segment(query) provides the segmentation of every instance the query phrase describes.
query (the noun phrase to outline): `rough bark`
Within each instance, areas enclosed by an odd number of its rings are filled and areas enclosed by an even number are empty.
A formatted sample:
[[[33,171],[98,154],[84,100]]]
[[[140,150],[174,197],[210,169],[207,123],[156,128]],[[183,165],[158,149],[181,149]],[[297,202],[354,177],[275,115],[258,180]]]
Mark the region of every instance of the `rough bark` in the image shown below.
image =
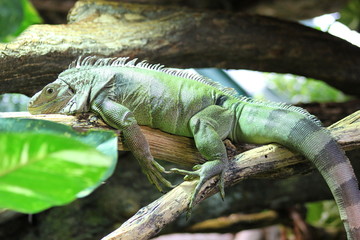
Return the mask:
[[[0,93],[16,92],[31,95],[55,78],[69,63],[80,55],[127,56],[134,57],[164,64],[170,67],[204,67],[239,68],[297,74],[323,80],[350,94],[359,94],[360,77],[360,49],[341,39],[298,24],[266,17],[227,12],[199,11],[186,8],[127,4],[85,1],[79,1],[69,16],[70,23],[65,25],[36,25],[31,27],[14,42],[0,45]]]
[[[247,6],[245,10],[247,13],[256,14],[275,17],[284,19],[297,20],[301,20],[308,19],[320,16],[324,14],[338,12],[347,4],[348,0],[339,0],[335,1],[321,0],[304,0],[300,1],[294,0],[275,0],[271,1],[265,0],[260,0],[256,1],[247,1],[253,3],[253,4]],[[231,2],[240,2],[235,0]]]
[[[200,9],[223,10],[237,12],[241,12],[275,17],[284,19],[299,20],[313,18],[325,14],[339,12],[346,4],[349,0],[337,0],[333,1],[323,0],[305,0],[301,1],[293,0],[274,0],[270,1],[266,0],[259,0],[255,1],[247,0],[198,0],[196,1],[188,0],[121,0],[121,2],[160,5],[168,5],[185,6],[191,8]],[[77,0],[53,0],[49,1],[35,0],[31,0],[34,6],[39,10],[41,14],[47,18],[50,16],[57,15],[61,13],[67,12],[76,1]],[[53,22],[58,22],[56,17]]]
[[[246,13],[256,14],[275,17],[285,19],[300,20],[313,18],[324,14],[338,12],[345,6],[348,1],[344,0],[331,1],[325,0],[305,0],[301,1],[293,0],[259,0],[255,1],[247,0],[203,0],[199,1],[183,0],[174,0],[170,1],[166,0],[125,0],[126,2],[141,3],[148,3],[165,5],[167,4],[185,6],[201,9],[214,9],[232,11],[240,11]]]

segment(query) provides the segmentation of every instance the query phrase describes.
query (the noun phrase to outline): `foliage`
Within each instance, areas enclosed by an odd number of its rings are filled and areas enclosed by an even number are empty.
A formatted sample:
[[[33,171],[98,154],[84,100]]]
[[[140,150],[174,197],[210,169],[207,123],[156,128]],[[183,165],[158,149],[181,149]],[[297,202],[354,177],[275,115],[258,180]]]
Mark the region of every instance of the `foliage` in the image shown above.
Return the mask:
[[[29,26],[36,23],[41,23],[42,21],[34,8],[28,0],[0,0],[0,41],[5,42],[10,42],[13,38],[17,36]]]
[[[309,78],[288,74],[280,74],[268,73],[268,87],[281,96],[286,99],[289,99],[289,103],[297,103],[301,102],[305,103],[312,102],[341,102],[345,101],[349,99],[346,95],[332,87],[328,85],[324,82]]]
[[[344,24],[350,28],[351,29],[355,30],[360,31],[360,0],[350,0],[348,4],[340,13],[341,17],[338,21]]]
[[[46,121],[26,119],[3,119],[0,122],[0,154],[1,158],[0,165],[0,208],[7,208],[26,213],[36,213],[52,206],[67,204],[76,198],[85,196],[91,192],[112,174],[117,160],[117,139],[114,133],[106,131],[90,131],[86,133],[79,133],[64,125]]]
[[[306,221],[311,224],[315,226],[328,228],[332,228],[341,229],[343,226],[342,222],[340,218],[338,208],[335,202],[336,201],[328,200],[326,201],[314,202],[306,204],[307,210],[307,217]]]

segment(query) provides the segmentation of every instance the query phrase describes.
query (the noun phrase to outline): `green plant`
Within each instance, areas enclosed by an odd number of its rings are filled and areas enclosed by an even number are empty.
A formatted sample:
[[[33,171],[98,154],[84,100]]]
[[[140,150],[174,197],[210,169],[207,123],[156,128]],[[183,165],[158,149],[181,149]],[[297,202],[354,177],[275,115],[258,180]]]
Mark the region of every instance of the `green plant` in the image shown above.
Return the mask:
[[[288,99],[289,102],[294,104],[301,102],[305,103],[312,102],[342,102],[347,100],[350,98],[338,90],[328,85],[324,82],[309,78],[288,74],[280,74],[268,73],[268,84],[269,88],[285,99]]]
[[[360,29],[360,0],[350,0],[345,8],[340,11],[340,15],[341,15],[340,19],[338,21],[346,25],[351,29],[359,31]]]
[[[12,40],[22,32],[29,26],[33,24],[40,23],[42,22],[42,20],[34,8],[28,0],[14,0],[10,1],[6,0],[0,0],[0,42],[8,42]]]
[[[115,167],[117,159],[117,138],[113,132],[105,131],[90,131],[86,133],[79,133],[64,125],[46,121],[23,119],[0,119],[0,166],[0,208],[6,208],[25,213],[35,213],[53,206],[66,204],[79,197],[85,196],[91,192],[111,175]]]

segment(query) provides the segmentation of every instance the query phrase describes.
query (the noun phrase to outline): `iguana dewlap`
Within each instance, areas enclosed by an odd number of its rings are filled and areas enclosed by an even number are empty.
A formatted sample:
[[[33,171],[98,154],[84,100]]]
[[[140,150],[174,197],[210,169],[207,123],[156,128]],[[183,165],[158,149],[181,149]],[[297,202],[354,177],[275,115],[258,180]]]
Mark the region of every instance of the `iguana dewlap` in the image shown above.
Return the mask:
[[[205,181],[216,175],[220,175],[220,192],[224,195],[223,175],[228,165],[228,157],[222,140],[228,138],[235,142],[265,143],[276,142],[302,154],[313,163],[325,179],[331,190],[337,203],[349,239],[360,239],[360,194],[357,180],[347,157],[326,129],[322,127],[316,118],[300,108],[282,104],[255,101],[245,98],[238,98],[229,90],[204,77],[181,70],[164,68],[161,64],[153,65],[143,61],[136,64],[136,59],[130,61],[126,58],[105,58],[87,57],[73,62],[68,69],[61,73],[55,81],[33,96],[29,104],[29,110],[31,114],[48,113],[72,114],[84,112],[93,112],[101,116],[106,123],[115,128],[122,130],[125,143],[140,163],[149,180],[161,190],[161,185],[172,186],[161,174],[166,172],[153,158],[150,152],[148,144],[138,125],[145,125],[174,134],[193,138],[199,151],[208,161],[193,171],[177,170],[172,171],[187,175],[187,179],[198,178],[200,179],[192,197],[192,201]]]

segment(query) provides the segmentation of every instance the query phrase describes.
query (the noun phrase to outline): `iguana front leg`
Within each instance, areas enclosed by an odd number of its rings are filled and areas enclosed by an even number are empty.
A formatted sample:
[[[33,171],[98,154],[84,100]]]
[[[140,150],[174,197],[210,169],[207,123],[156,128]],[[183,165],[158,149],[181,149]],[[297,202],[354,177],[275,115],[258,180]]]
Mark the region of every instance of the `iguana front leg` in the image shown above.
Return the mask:
[[[150,151],[149,145],[138,124],[132,112],[128,108],[105,97],[94,100],[91,106],[91,110],[101,116],[106,123],[113,127],[122,131],[124,142],[125,144],[139,162],[143,172],[147,175],[149,181],[157,187],[159,191],[163,192],[162,183],[167,187],[174,187],[171,183],[164,178],[161,174],[166,172],[164,168],[158,163],[154,159]]]
[[[189,205],[188,213],[190,213],[194,203],[194,201],[203,184],[212,177],[218,175],[220,176],[219,185],[221,197],[224,198],[224,173],[228,166],[228,159],[225,146],[222,140],[226,138],[230,133],[234,118],[230,111],[220,106],[212,105],[195,114],[191,119],[189,123],[195,142],[197,148],[203,157],[209,161],[201,165],[196,165],[193,169],[195,171],[188,171],[174,168],[170,171],[186,175],[183,179],[188,180],[199,178],[199,181],[191,197]]]

